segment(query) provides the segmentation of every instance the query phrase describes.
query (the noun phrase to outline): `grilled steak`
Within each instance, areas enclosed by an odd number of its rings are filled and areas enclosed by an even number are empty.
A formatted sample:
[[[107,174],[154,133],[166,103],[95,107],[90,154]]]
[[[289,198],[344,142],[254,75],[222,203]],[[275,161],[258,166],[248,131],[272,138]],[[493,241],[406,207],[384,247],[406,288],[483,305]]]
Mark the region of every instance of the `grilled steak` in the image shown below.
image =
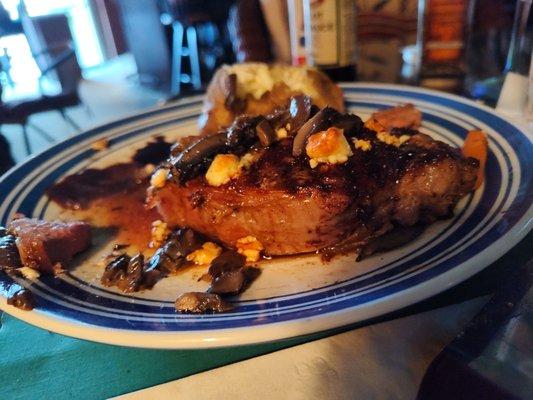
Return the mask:
[[[20,218],[11,222],[8,228],[9,232],[16,237],[16,243],[23,266],[40,270],[44,272],[53,272],[55,263],[66,263],[76,254],[88,248],[91,242],[91,238],[90,225],[83,222],[50,222],[26,218]]]
[[[256,237],[263,245],[267,255],[295,254],[315,251],[348,241],[364,246],[371,240],[390,231],[395,227],[408,227],[450,216],[459,199],[473,189],[478,166],[476,160],[463,158],[459,151],[426,135],[416,132],[399,146],[388,144],[377,137],[376,132],[347,121],[346,115],[328,113],[327,125],[312,123],[319,131],[335,124],[351,127],[344,130],[354,154],[341,164],[322,163],[311,169],[307,155],[294,156],[293,138],[289,137],[257,150],[260,154],[257,160],[237,178],[224,185],[215,187],[208,184],[203,174],[183,180],[168,180],[164,186],[151,191],[149,199],[169,225],[191,228],[234,248],[237,239],[250,235]],[[354,147],[352,139],[363,140],[371,145],[364,151]]]
[[[398,129],[416,129],[420,128],[422,116],[420,111],[411,104],[404,105],[377,111],[372,114],[372,118],[382,126],[389,131],[395,128]]]

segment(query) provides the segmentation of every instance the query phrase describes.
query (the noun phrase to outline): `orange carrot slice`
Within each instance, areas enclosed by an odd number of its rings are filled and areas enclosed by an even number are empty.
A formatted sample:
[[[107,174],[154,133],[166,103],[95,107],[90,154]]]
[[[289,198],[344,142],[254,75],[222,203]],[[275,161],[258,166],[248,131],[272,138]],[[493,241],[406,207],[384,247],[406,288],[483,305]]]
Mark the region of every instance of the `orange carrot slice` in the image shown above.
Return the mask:
[[[476,183],[474,189],[480,187],[483,182],[484,178],[485,167],[487,158],[488,150],[488,143],[486,134],[480,130],[473,130],[468,133],[462,148],[462,152],[465,157],[471,157],[477,159],[479,162],[479,168]]]

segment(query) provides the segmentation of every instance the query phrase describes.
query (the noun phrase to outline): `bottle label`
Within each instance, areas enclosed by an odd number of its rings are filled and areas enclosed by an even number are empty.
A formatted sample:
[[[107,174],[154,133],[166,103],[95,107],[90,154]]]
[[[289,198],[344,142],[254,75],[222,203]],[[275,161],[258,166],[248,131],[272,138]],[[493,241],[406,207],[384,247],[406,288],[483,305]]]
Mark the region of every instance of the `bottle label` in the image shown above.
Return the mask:
[[[303,8],[303,4],[302,0],[288,0],[288,9],[289,25],[291,49],[292,61],[292,65],[299,66],[307,64],[306,63],[305,34]]]
[[[304,7],[306,43],[308,60],[310,64],[320,67],[341,67],[356,64],[356,58],[355,0],[304,0]]]

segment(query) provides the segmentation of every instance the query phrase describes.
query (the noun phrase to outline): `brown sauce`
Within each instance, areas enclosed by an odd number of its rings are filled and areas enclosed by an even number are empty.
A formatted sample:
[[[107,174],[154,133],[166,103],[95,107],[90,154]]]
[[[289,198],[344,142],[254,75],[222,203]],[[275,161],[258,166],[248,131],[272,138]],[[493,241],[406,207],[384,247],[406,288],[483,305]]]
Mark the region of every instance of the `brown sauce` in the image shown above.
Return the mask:
[[[157,135],[154,140],[150,142],[144,147],[138,150],[134,155],[132,159],[133,162],[138,164],[145,165],[149,164],[156,165],[166,160],[170,155],[171,144],[165,141],[163,137]]]
[[[50,199],[64,208],[73,210],[86,209],[96,200],[136,191],[140,185],[144,184],[148,179],[148,174],[143,167],[148,164],[156,165],[165,160],[170,154],[171,144],[166,142],[162,137],[158,136],[134,154],[131,162],[115,164],[103,169],[90,168],[78,173],[66,177],[48,189],[46,193]]]
[[[161,218],[155,209],[150,210],[144,204],[147,182],[129,191],[94,200],[87,209],[74,214],[89,222],[96,227],[113,227],[117,229],[116,243],[128,244],[128,252],[142,252],[146,250],[151,251],[148,247],[151,239],[151,228],[152,222]]]
[[[22,266],[19,253],[16,244],[16,239],[13,235],[7,234],[7,230],[0,226],[0,270],[9,270],[19,268]]]
[[[30,311],[34,309],[35,305],[35,301],[33,295],[29,290],[21,288],[10,295],[7,299],[7,304],[8,304],[25,311]]]
[[[132,251],[143,251],[147,249],[151,238],[151,223],[160,218],[157,211],[148,209],[145,205],[146,190],[149,184],[149,176],[143,167],[136,163],[121,163],[102,169],[88,169],[78,174],[68,176],[50,188],[47,192],[49,198],[63,208],[72,211],[72,218],[88,221],[95,227],[104,228],[112,227],[117,229],[116,243],[122,243],[130,245]]]
[[[48,189],[46,193],[50,199],[62,207],[70,210],[86,209],[95,200],[129,192],[134,191],[141,181],[146,178],[146,174],[139,165],[132,163],[119,163],[103,169],[87,169],[80,173],[68,176]]]

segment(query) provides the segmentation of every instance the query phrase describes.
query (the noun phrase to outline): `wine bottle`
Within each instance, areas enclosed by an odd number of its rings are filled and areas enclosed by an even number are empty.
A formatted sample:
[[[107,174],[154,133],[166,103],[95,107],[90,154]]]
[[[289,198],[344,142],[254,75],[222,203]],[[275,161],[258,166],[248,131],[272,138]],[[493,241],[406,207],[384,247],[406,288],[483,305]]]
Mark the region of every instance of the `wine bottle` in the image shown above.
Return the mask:
[[[305,39],[307,58],[307,63],[318,68],[323,71],[336,81],[352,81],[356,79],[357,66],[356,61],[356,29],[355,0],[304,0],[304,11]]]

